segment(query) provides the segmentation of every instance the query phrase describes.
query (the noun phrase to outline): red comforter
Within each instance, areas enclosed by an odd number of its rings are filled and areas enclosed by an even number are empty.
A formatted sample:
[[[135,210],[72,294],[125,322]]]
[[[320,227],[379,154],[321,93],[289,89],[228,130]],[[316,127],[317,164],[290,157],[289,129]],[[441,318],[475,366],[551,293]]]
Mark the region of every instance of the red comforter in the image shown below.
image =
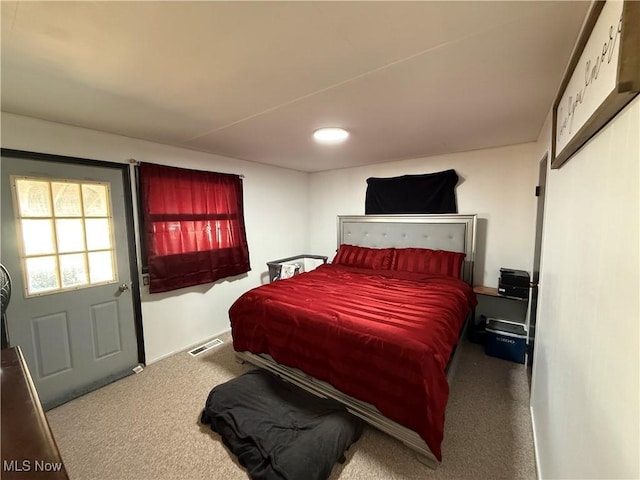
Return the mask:
[[[269,354],[280,364],[297,368],[318,379],[328,382],[344,393],[376,406],[383,415],[417,432],[423,439],[440,461],[446,405],[449,391],[445,368],[465,318],[476,302],[472,289],[460,280],[449,277],[401,272],[364,270],[334,265],[324,265],[313,271],[250,290],[239,298],[229,310],[235,351]]]

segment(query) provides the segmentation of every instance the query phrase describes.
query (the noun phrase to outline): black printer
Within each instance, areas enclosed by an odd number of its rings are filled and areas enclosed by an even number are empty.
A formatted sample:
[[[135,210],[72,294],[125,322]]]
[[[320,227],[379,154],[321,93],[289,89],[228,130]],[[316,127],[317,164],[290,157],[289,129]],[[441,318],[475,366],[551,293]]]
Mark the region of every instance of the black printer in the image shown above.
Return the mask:
[[[523,299],[528,299],[530,284],[530,278],[528,272],[521,270],[502,268],[501,267],[498,290],[498,294],[503,296],[512,297]]]

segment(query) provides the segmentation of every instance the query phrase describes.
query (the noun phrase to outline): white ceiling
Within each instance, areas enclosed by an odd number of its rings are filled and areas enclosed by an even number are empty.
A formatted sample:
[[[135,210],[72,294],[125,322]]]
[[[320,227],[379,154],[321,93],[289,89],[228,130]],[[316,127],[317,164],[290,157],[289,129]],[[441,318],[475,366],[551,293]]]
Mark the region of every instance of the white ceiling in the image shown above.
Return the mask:
[[[590,2],[65,2],[2,2],[2,110],[9,112],[247,160],[310,172],[535,141],[549,110]],[[342,126],[352,133],[348,141],[338,146],[321,146],[313,142],[311,133],[320,126]]]

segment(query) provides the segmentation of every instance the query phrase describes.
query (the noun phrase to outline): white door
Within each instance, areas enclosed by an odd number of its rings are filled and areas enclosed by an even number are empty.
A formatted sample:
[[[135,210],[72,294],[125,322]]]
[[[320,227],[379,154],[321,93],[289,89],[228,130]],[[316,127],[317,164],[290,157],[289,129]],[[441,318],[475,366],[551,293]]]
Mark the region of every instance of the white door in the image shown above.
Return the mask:
[[[65,163],[12,157],[4,151],[0,165],[2,230],[0,249],[1,262],[9,271],[12,278],[12,295],[6,314],[9,346],[21,346],[44,409],[51,408],[130,373],[139,360],[138,345],[131,280],[124,177],[122,169],[76,163]]]

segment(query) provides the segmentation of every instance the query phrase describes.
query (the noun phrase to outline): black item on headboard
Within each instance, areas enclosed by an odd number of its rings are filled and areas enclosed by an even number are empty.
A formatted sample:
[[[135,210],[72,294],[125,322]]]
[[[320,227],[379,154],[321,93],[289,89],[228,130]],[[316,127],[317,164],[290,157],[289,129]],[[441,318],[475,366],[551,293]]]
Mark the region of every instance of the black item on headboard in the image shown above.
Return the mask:
[[[368,178],[365,205],[365,214],[428,214],[457,213],[457,206],[455,190],[458,180],[458,176],[454,169],[444,171],[419,175],[409,175],[387,178]]]

